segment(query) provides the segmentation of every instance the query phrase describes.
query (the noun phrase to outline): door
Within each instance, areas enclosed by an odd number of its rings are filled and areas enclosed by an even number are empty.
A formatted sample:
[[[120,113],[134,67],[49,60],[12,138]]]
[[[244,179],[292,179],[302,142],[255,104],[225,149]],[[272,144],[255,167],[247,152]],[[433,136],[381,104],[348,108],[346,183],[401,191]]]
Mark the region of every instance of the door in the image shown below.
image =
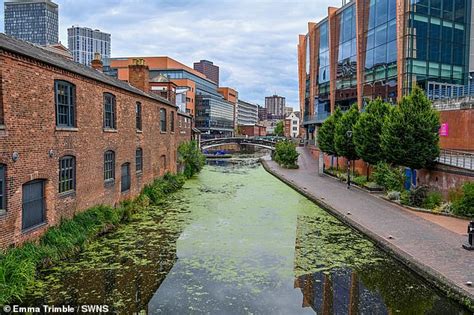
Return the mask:
[[[131,183],[130,170],[130,163],[126,163],[121,166],[121,192],[129,191]]]
[[[37,180],[30,182],[23,185],[22,196],[22,229],[25,230],[36,226],[41,224],[45,222],[45,180]]]

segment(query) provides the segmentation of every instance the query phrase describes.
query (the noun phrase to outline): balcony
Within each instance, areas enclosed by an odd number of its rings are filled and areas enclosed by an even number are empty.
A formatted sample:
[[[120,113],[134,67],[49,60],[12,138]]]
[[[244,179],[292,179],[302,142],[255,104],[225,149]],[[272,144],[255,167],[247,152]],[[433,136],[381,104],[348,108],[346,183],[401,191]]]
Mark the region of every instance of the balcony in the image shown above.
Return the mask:
[[[306,115],[304,116],[303,125],[317,124],[321,124],[332,114],[328,111],[323,111],[319,112],[314,115]]]

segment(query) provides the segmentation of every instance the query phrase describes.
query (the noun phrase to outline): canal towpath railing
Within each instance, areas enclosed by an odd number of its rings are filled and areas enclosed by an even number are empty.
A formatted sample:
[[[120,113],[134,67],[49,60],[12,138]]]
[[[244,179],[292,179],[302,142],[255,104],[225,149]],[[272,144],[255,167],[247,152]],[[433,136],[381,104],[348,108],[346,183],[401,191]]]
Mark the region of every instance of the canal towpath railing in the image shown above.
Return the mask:
[[[440,155],[436,160],[438,163],[474,171],[474,153],[468,152],[458,151],[452,150],[442,149]]]

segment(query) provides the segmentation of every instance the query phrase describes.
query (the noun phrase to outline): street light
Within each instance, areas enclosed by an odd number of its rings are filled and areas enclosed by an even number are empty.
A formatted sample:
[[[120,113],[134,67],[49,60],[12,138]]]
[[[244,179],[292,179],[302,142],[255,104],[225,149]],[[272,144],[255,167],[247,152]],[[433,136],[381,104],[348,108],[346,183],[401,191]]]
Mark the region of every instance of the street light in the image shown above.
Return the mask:
[[[351,163],[349,158],[347,158],[347,189],[350,189],[350,171]],[[350,142],[350,140],[352,137],[352,131],[350,130],[349,129],[346,133],[346,137]]]

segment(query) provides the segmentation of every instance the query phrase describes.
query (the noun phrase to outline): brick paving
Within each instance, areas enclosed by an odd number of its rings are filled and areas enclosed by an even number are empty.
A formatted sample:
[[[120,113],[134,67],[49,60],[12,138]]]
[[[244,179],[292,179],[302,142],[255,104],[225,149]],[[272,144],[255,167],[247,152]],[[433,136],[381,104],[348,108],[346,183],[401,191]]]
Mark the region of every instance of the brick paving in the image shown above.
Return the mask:
[[[265,160],[267,170],[296,188],[312,199],[317,201],[347,223],[355,227],[377,241],[382,247],[397,254],[400,259],[444,290],[454,291],[458,294],[468,298],[474,303],[474,287],[465,284],[469,281],[474,282],[474,251],[467,251],[462,248],[462,243],[467,240],[466,232],[459,234],[462,220],[426,219],[431,216],[414,213],[382,199],[357,189],[347,189],[345,184],[326,176],[318,176],[318,161],[314,160],[306,149],[298,148],[300,153],[299,164],[299,169],[293,170],[280,168],[274,161]],[[467,230],[467,222],[463,229]]]

